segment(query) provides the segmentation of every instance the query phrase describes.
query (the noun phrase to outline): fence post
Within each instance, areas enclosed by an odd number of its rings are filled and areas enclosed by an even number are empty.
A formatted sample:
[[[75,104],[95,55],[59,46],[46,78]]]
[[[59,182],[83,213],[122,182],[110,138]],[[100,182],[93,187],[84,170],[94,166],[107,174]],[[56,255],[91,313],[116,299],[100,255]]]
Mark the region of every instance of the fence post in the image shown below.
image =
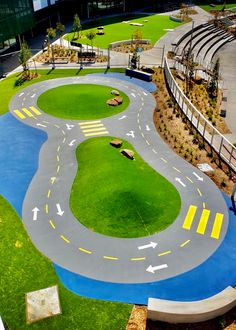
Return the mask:
[[[225,138],[222,137],[219,150],[219,155],[221,155],[221,151],[223,143],[223,139]]]

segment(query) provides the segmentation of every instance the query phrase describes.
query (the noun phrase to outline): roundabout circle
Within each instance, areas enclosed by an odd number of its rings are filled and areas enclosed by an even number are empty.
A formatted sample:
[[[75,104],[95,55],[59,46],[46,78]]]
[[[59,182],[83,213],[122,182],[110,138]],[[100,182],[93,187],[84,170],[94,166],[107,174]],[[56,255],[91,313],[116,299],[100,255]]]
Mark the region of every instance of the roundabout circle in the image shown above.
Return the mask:
[[[129,99],[126,94],[119,90],[114,90],[110,86],[86,84],[69,84],[49,89],[40,95],[37,102],[38,106],[46,113],[59,118],[74,120],[88,120],[99,119],[112,116],[125,110],[129,104]],[[107,101],[111,99],[117,99],[117,96],[122,99],[122,103],[111,106],[107,104]]]

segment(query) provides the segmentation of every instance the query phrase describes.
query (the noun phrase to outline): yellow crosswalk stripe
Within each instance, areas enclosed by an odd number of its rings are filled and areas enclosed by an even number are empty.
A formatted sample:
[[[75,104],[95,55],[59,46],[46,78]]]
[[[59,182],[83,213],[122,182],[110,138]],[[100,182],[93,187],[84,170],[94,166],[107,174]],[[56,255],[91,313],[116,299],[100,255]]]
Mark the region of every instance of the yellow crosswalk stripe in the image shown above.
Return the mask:
[[[23,115],[25,114],[23,114],[18,110],[14,110],[14,112],[20,119],[24,119],[27,118]]]
[[[215,220],[213,226],[213,228],[211,234],[211,238],[219,239],[221,229],[223,222],[224,215],[220,213],[216,213]]]
[[[41,113],[38,109],[33,106],[28,107],[37,115],[41,115]]]
[[[22,111],[29,117],[33,117],[33,114],[26,108],[22,108]]]
[[[80,126],[92,124],[102,123],[101,122],[100,120],[96,121],[92,121],[88,122],[79,123]]]
[[[206,228],[210,213],[210,210],[204,209],[203,209],[199,223],[197,228],[197,232],[198,234],[202,234],[202,236],[205,232]]]
[[[83,130],[88,128],[103,127],[103,126],[102,122],[101,124],[94,124],[88,125],[81,127],[79,127]]]
[[[94,136],[99,135],[106,134],[110,133],[107,131],[103,131],[99,132],[89,133],[85,134],[85,137],[90,136]]]
[[[103,127],[101,127],[99,128],[86,129],[84,130],[83,128],[83,133],[91,132],[104,130],[107,128]]]
[[[197,208],[196,206],[192,205],[190,205],[182,227],[184,228],[182,229],[190,230],[192,224]]]

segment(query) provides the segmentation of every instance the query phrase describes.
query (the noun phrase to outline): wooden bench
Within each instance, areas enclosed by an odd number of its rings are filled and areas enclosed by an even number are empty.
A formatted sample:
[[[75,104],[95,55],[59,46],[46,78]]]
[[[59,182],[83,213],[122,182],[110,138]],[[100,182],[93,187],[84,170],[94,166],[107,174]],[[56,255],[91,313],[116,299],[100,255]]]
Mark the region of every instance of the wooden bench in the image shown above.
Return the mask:
[[[209,298],[202,300],[190,302],[185,302],[165,300],[153,298],[149,298],[148,303],[148,318],[152,320],[156,320],[171,323],[192,323],[206,321],[222,315],[231,309],[236,305],[236,290],[230,286],[229,286],[219,293]]]

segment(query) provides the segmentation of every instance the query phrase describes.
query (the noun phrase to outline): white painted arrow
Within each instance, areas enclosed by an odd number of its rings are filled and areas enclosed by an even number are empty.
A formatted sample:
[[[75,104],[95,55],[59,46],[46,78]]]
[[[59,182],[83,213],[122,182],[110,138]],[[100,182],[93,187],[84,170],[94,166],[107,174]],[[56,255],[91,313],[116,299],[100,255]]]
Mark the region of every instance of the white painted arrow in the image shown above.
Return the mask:
[[[117,119],[120,120],[127,118],[126,117],[128,116],[124,115],[121,117]]]
[[[74,127],[74,125],[66,124],[67,129],[70,130]]]
[[[36,206],[33,210],[32,208],[33,216],[33,221],[36,221],[37,219],[38,214],[39,210]]]
[[[135,98],[136,98],[136,95],[133,93],[130,94]]]
[[[36,94],[35,93],[31,95],[31,98],[34,98]]]
[[[57,210],[57,214],[61,216],[64,214],[64,211],[62,211],[60,204],[56,204]]]
[[[146,127],[146,131],[150,131],[150,128],[147,124]]]
[[[147,93],[143,92],[143,93],[145,96],[148,95]]]
[[[126,133],[127,136],[131,136],[132,138],[136,137],[134,135],[134,131],[131,130],[129,133]]]
[[[138,249],[141,250],[149,248],[153,248],[153,249],[159,244],[151,241],[150,243],[142,246],[139,246]]]
[[[55,184],[54,183],[56,179],[56,177],[51,177],[50,180],[51,180],[51,184]]]
[[[73,146],[76,141],[76,139],[74,139],[67,145],[72,146]]]
[[[199,181],[203,181],[203,178],[198,175],[197,173],[193,172],[193,174]]]
[[[41,127],[45,127],[46,128],[48,126],[38,123],[36,125]]]
[[[154,274],[155,272],[155,271],[167,268],[169,266],[166,264],[161,264],[163,265],[154,266],[150,265],[146,270],[146,271]]]
[[[186,185],[182,182],[180,178],[176,177],[175,180],[176,181],[180,183],[183,187],[186,187]]]
[[[24,94],[24,92],[21,92],[19,95],[19,97],[23,96]]]

